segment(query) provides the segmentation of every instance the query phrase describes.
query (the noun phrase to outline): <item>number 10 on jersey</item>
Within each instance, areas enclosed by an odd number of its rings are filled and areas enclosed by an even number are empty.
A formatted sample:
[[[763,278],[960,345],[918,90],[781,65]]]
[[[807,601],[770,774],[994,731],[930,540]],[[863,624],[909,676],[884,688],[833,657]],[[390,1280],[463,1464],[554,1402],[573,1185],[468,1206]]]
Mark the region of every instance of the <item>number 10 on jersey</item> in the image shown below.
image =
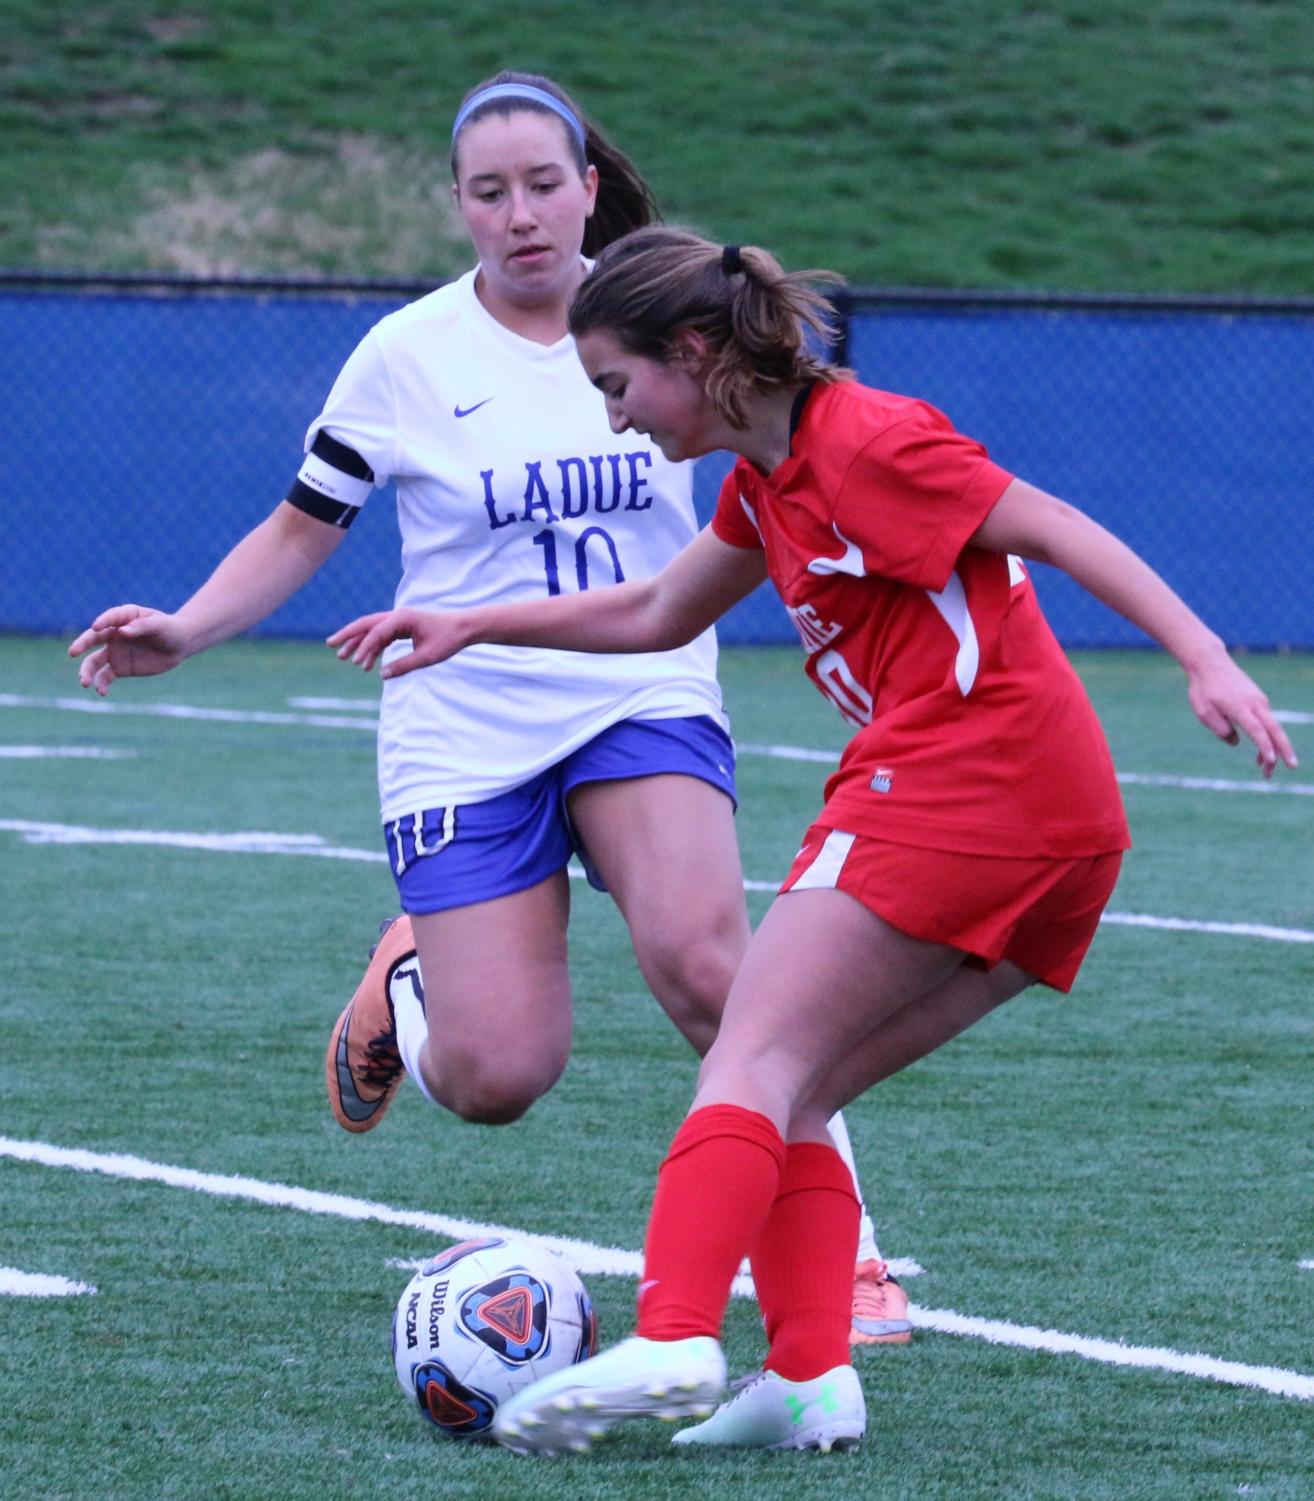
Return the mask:
[[[578,592],[583,592],[589,588],[589,544],[597,539],[599,543],[598,553],[604,549],[614,577],[606,582],[623,582],[625,577],[614,540],[604,528],[595,525],[585,529],[574,541],[574,564]],[[560,568],[557,535],[550,529],[545,529],[532,537],[532,542],[543,549],[547,591],[550,597],[561,594]]]

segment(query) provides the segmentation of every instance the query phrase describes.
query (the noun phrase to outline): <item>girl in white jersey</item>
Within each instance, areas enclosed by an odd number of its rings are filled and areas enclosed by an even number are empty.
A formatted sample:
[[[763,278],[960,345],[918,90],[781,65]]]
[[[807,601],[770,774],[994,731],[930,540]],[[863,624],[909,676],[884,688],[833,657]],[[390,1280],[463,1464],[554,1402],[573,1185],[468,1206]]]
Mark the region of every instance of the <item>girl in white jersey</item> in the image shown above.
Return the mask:
[[[643,975],[671,1019],[701,1054],[709,1046],[749,933],[733,822],[734,756],[715,676],[716,643],[710,630],[676,653],[600,656],[488,646],[385,687],[377,757],[385,840],[405,915],[387,926],[362,983],[333,1030],[325,1062],[330,1105],[343,1128],[364,1132],[378,1123],[407,1071],[430,1099],[472,1122],[511,1122],[557,1081],[569,1055],[571,1014],[566,944],[569,854],[578,851],[594,884],[610,891],[625,917]],[[395,480],[404,566],[396,606],[462,608],[584,591],[656,573],[696,535],[689,464],[669,462],[650,440],[611,434],[603,404],[582,372],[566,327],[567,303],[587,270],[583,258],[653,216],[648,187],[553,82],[506,72],[468,94],[452,130],[453,193],[480,259],[472,272],[377,323],[349,358],[306,438],[307,457],[287,499],[235,549],[176,615],[125,604],[104,612],[72,645],[83,685],[104,694],[117,676],[155,674],[261,620],[301,587],[336,548],[373,487]],[[906,1300],[868,1234],[855,1283],[854,1342],[905,1342],[909,1333]]]

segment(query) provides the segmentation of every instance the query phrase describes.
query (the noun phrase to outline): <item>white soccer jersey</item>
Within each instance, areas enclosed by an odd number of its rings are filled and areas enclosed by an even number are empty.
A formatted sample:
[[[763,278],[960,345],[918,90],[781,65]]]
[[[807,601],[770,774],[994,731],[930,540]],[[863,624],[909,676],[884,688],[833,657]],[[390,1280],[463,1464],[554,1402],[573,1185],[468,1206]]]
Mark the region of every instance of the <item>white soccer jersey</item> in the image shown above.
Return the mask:
[[[307,435],[302,484],[337,502],[361,502],[370,477],[352,482],[322,460],[334,439],[366,460],[376,486],[395,479],[404,571],[394,600],[398,607],[452,608],[545,597],[653,574],[695,535],[690,464],[670,464],[644,436],[611,433],[600,394],[588,382],[569,337],[545,348],[498,324],[478,301],[473,272],[381,320],[354,350]],[[478,802],[520,785],[619,720],[710,714],[724,725],[712,630],[688,646],[665,654],[602,655],[483,645],[384,685],[379,746],[380,809],[385,822],[424,808]]]

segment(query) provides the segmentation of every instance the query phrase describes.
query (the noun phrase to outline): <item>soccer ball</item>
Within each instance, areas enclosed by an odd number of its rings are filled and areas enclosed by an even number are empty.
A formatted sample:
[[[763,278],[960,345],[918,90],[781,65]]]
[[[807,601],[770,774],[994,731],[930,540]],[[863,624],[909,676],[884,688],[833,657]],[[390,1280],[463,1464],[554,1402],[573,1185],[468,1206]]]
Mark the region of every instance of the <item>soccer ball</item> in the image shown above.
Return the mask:
[[[392,1343],[395,1372],[404,1393],[439,1431],[453,1438],[485,1438],[499,1403],[551,1372],[590,1357],[596,1349],[597,1325],[589,1295],[575,1272],[555,1253],[521,1241],[483,1237],[458,1244],[432,1258],[417,1272],[401,1295],[393,1318]]]

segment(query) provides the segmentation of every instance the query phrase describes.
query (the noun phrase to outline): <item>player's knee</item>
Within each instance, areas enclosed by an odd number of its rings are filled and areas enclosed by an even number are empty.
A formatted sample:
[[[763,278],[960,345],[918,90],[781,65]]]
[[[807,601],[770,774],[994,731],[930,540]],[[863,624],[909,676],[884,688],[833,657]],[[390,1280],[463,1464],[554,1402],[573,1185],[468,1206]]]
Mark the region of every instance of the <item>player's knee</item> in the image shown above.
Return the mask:
[[[540,1094],[495,1087],[481,1092],[463,1088],[449,1103],[449,1108],[461,1119],[470,1124],[499,1125],[509,1124],[521,1118],[537,1100]]]
[[[462,1059],[448,1058],[435,1092],[440,1103],[468,1123],[493,1125],[508,1124],[522,1117],[534,1103],[553,1087],[564,1068],[564,1060],[544,1053],[525,1058],[467,1055]]]
[[[648,947],[645,968],[670,1017],[700,1054],[705,1053],[714,1039],[729,989],[742,953],[742,944],[731,938],[689,936],[669,932]]]

